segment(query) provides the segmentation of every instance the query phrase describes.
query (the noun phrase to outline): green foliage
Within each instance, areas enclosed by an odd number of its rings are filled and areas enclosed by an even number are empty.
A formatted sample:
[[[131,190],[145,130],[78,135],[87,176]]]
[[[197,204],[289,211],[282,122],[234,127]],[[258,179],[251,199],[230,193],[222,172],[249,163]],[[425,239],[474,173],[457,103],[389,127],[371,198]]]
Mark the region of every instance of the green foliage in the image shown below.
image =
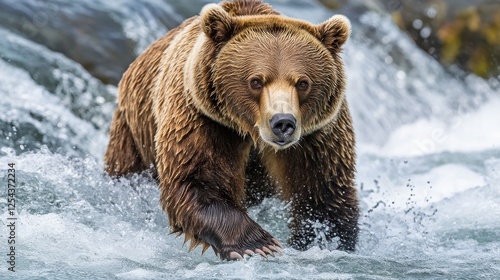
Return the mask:
[[[401,28],[409,33],[418,45],[441,61],[445,65],[457,65],[461,68],[485,78],[500,75],[500,4],[486,4],[454,9],[450,6],[453,2],[449,1],[433,1],[432,6],[423,8],[419,10],[409,6],[404,6],[392,16]],[[422,36],[422,28],[430,28],[430,35]],[[422,27],[415,28],[415,20],[422,22]],[[428,9],[434,9],[433,17],[429,17]]]

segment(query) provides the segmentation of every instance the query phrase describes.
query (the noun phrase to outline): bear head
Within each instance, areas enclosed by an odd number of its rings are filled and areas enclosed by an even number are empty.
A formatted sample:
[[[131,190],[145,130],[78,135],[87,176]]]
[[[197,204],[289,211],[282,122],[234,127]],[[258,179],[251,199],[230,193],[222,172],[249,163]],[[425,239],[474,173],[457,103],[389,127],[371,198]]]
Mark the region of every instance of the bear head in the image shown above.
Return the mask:
[[[343,63],[339,54],[350,33],[350,22],[346,17],[337,15],[317,25],[275,14],[259,15],[236,15],[229,13],[217,4],[209,4],[204,7],[200,15],[200,25],[202,32],[187,65],[195,65],[187,68],[188,85],[195,88],[189,90],[198,108],[208,116],[225,125],[233,128],[243,135],[250,135],[254,141],[271,146],[277,150],[287,148],[298,142],[302,136],[314,132],[334,120],[343,102],[345,83]]]

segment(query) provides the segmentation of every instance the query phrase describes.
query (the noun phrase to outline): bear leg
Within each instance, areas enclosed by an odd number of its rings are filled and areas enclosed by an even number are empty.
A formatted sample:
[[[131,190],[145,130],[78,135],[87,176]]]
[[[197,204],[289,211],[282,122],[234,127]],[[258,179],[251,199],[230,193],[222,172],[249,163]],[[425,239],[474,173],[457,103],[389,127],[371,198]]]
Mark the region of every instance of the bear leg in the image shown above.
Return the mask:
[[[293,247],[299,250],[305,250],[314,245],[318,245],[323,248],[331,241],[338,238],[338,250],[350,251],[354,251],[357,242],[358,232],[357,222],[359,213],[356,205],[349,203],[327,203],[320,201],[331,195],[319,196],[312,195],[308,197],[296,197],[292,199],[292,204],[291,215],[293,218],[289,225],[292,231],[292,234],[289,240],[289,244]],[[342,200],[344,195],[351,198],[354,194],[337,194],[333,200]]]
[[[142,160],[136,148],[133,137],[123,112],[118,107],[114,114],[112,124],[110,130],[110,137],[108,146],[104,158],[104,162],[106,167],[106,171],[112,176],[120,176],[131,173],[139,172],[147,169]]]
[[[245,174],[246,185],[245,190],[245,201],[247,207],[254,206],[259,204],[266,198],[274,196],[276,194],[276,190],[272,180],[265,169],[260,159],[258,154],[254,148],[250,153],[250,157],[247,164]]]
[[[176,123],[162,123],[159,127],[167,128],[156,137],[156,143],[158,154],[158,175],[160,180],[161,196],[161,202],[163,209],[167,212],[172,233],[184,234],[186,241],[191,240],[190,250],[198,245],[203,245],[204,250],[211,246],[216,254],[222,259],[238,259],[245,255],[258,254],[265,256],[280,251],[275,246],[280,246],[277,240],[249,217],[243,205],[245,177],[245,169],[251,144],[235,132],[213,121],[203,117],[192,115],[188,112],[177,120],[167,119],[163,121]]]
[[[298,148],[290,148],[276,152],[269,149],[264,156],[266,164],[271,176],[277,179],[285,200],[291,201],[291,221],[289,225],[291,231],[290,246],[303,251],[313,245],[318,245],[322,247],[333,239],[339,239],[338,249],[349,251],[355,250],[358,233],[358,218],[359,214],[357,194],[354,184],[354,144],[345,144],[338,132],[325,133],[320,131],[303,137]]]

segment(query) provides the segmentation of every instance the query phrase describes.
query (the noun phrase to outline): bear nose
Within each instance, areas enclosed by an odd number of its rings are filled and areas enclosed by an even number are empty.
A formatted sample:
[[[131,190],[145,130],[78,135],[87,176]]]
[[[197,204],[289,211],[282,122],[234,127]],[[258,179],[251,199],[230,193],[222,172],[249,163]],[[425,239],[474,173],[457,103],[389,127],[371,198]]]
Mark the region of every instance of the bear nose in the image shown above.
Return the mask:
[[[296,128],[296,121],[295,117],[291,114],[285,114],[279,113],[281,114],[276,114],[271,118],[270,123],[273,133],[280,138],[281,141],[285,140],[285,139],[293,134]]]

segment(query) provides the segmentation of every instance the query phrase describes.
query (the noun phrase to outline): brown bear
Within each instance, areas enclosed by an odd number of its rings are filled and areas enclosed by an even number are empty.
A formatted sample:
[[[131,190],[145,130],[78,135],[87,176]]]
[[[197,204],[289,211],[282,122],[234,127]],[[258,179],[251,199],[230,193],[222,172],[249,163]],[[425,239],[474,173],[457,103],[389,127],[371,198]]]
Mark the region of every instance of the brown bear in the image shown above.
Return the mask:
[[[119,84],[118,105],[111,125],[109,145],[105,157],[106,171],[115,176],[152,169],[160,184],[162,209],[167,212],[172,232],[185,235],[192,248],[203,244],[203,252],[210,246],[221,259],[239,259],[246,254],[274,255],[281,246],[277,240],[248,216],[246,207],[274,194],[290,202],[290,246],[303,250],[314,244],[322,246],[333,239],[338,239],[339,249],[354,250],[357,239],[359,210],[354,180],[355,167],[354,134],[345,94],[345,77],[343,63],[339,55],[350,33],[350,22],[343,16],[334,16],[318,25],[283,16],[269,6],[257,0],[236,0],[204,6],[199,16],[192,17],[154,43],[130,65]]]

